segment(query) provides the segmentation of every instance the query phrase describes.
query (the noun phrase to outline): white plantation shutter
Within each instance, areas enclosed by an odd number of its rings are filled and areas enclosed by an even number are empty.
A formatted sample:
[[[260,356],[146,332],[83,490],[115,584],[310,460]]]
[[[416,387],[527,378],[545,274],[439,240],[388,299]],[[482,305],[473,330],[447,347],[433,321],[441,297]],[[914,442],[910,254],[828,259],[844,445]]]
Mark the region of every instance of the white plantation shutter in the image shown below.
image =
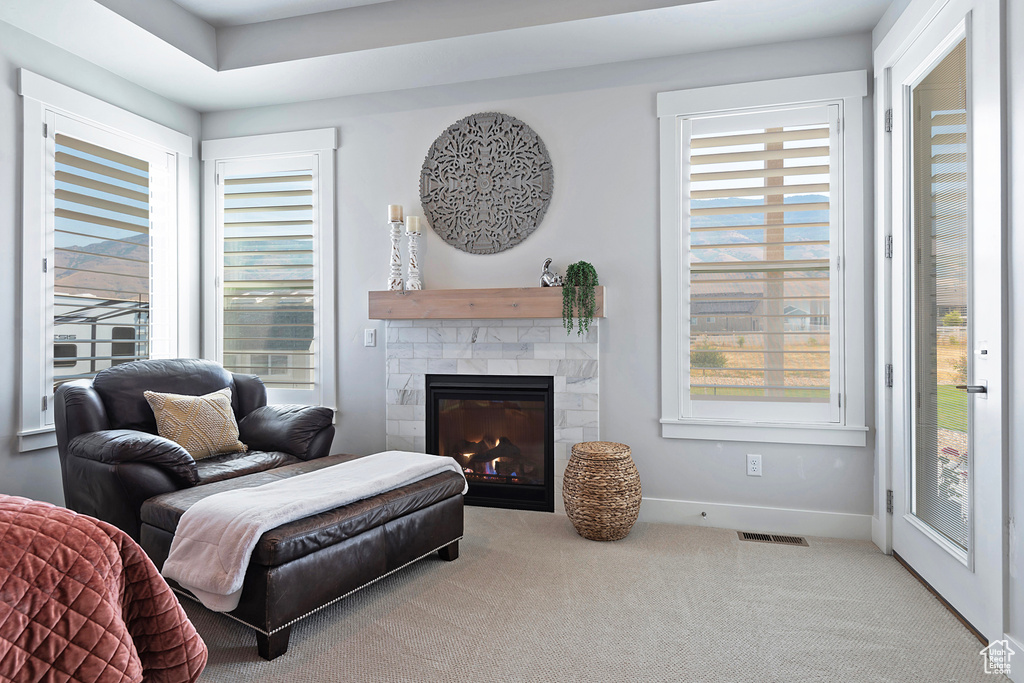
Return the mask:
[[[221,244],[220,351],[225,367],[234,372],[259,375],[278,402],[318,403],[320,292],[318,286],[318,236],[321,229],[316,156],[304,156],[286,159],[234,161],[219,164],[219,204]]]
[[[150,200],[150,162],[57,132],[55,139],[53,182],[54,212],[53,247],[53,383],[57,385],[71,380],[95,376],[98,371],[120,363],[149,357],[151,287]]]
[[[807,421],[831,422],[838,419],[837,369],[838,362],[836,249],[841,198],[839,178],[838,104],[685,120],[686,142],[683,147],[684,219],[689,258],[685,297],[689,307],[688,391],[686,404],[690,416]]]

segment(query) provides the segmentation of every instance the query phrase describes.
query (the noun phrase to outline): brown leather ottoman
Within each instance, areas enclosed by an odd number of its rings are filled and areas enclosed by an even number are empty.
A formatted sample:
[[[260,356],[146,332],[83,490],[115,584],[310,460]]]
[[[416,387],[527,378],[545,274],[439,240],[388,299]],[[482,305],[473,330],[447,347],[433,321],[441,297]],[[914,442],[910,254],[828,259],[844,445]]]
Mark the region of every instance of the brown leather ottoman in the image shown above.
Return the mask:
[[[245,579],[239,606],[229,615],[256,630],[259,654],[267,660],[285,653],[293,624],[312,613],[389,574],[437,551],[442,558],[450,561],[458,558],[458,542],[463,535],[463,478],[455,472],[446,472],[367,499],[280,526],[265,533],[256,545]],[[241,487],[255,486],[324,468],[356,457],[348,455],[335,455],[156,496],[142,505],[141,545],[159,568],[166,560],[177,524],[186,509],[208,495]]]

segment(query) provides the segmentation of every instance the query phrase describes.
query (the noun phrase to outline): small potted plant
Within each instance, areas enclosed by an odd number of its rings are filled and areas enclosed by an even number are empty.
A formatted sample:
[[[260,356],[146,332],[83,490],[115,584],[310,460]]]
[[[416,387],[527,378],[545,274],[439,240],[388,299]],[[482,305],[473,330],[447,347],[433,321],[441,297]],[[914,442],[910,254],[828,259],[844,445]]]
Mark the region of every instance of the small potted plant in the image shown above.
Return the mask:
[[[574,326],[574,314],[577,319],[576,324],[578,336],[583,336],[587,331],[593,319],[596,307],[595,287],[599,284],[598,276],[593,265],[583,260],[568,266],[563,281],[563,324],[568,333],[572,333]]]

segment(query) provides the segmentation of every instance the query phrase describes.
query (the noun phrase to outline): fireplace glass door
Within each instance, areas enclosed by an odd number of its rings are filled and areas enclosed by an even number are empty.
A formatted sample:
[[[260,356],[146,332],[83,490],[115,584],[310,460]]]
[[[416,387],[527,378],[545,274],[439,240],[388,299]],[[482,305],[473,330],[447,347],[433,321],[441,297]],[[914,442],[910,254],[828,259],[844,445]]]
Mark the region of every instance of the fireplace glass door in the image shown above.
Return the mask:
[[[547,377],[428,375],[427,380],[427,451],[455,459],[463,469],[470,487],[465,502],[472,504],[525,509],[553,510],[553,457],[552,382]]]

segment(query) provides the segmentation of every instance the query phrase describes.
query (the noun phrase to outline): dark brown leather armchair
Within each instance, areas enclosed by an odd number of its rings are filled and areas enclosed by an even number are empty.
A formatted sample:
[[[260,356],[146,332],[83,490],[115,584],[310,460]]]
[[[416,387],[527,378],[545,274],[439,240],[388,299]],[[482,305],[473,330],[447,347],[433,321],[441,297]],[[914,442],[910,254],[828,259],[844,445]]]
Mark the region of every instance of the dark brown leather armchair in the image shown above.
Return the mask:
[[[131,362],[100,371],[93,380],[80,380],[59,386],[55,394],[55,424],[66,508],[107,521],[139,541],[141,504],[150,497],[203,483],[210,483],[329,455],[334,435],[333,411],[327,408],[291,405],[267,406],[266,388],[257,376],[230,373],[216,362],[197,359],[169,359]],[[247,452],[218,455],[196,462],[181,446],[157,434],[155,418],[143,394],[144,390],[200,396],[229,386],[241,441],[250,448]]]

